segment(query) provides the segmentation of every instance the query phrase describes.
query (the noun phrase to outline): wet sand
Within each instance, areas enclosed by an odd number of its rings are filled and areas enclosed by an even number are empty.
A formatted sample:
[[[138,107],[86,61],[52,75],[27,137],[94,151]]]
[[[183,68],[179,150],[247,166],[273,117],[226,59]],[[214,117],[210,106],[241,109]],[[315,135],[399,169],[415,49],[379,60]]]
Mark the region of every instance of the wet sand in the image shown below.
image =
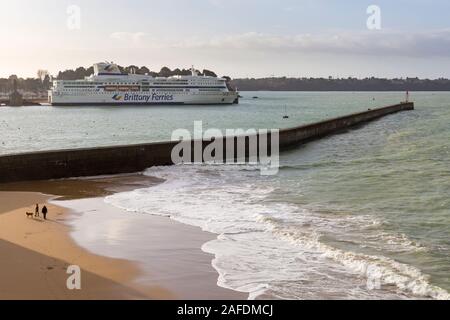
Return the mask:
[[[104,257],[92,254],[76,245],[69,235],[70,229],[64,222],[69,211],[47,203],[49,213],[46,221],[41,217],[27,217],[26,212],[34,212],[34,203],[44,203],[50,197],[35,193],[22,193],[0,192],[0,256],[2,256],[2,271],[0,275],[0,299],[37,299],[41,300],[56,299],[161,299],[173,297],[167,290],[155,287],[140,287],[132,284],[132,279],[138,275],[140,271],[132,262]],[[81,269],[82,290],[68,290],[66,283],[68,278],[67,269],[70,265],[78,265]],[[2,205],[7,202],[7,206]]]
[[[138,175],[121,176],[34,182],[0,185],[0,196],[0,256],[8,258],[2,264],[2,272],[0,276],[0,299],[246,299],[247,295],[224,289],[217,286],[218,275],[211,265],[212,256],[201,251],[201,245],[216,237],[197,228],[183,225],[162,217],[146,216],[142,228],[152,238],[139,250],[134,246],[122,245],[118,247],[111,246],[100,234],[95,243],[83,244],[82,248],[70,235],[81,230],[74,230],[78,219],[93,218],[98,219],[98,225],[107,224],[113,219],[124,218],[129,214],[105,204],[101,197],[116,192],[145,187],[159,182],[159,180]],[[67,290],[66,281],[69,276],[66,272],[69,265],[79,265],[82,270],[82,290]],[[48,221],[44,221],[40,218],[27,218],[25,212],[34,212],[34,203],[46,203],[49,210]],[[62,200],[70,200],[70,209],[64,208]],[[36,191],[60,196],[57,201],[55,196],[47,196]]]

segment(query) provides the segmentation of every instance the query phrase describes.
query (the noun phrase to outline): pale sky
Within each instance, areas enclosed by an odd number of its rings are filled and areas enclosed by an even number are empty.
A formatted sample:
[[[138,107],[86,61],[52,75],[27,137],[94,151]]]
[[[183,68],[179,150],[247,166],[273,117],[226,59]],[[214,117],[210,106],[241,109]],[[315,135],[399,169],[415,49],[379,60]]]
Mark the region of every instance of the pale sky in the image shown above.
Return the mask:
[[[2,46],[0,50],[0,77],[16,74],[23,77],[35,76],[38,69],[47,69],[54,75],[60,70],[82,66],[88,67],[98,61],[113,61],[122,65],[144,65],[157,72],[164,65],[173,68],[194,66],[199,69],[211,69],[222,75],[237,77],[289,76],[298,77],[309,76],[360,77],[372,76],[385,77],[450,77],[450,0],[221,0],[52,0],[0,0],[0,34]],[[377,5],[381,11],[381,29],[369,30],[367,26],[369,5]]]

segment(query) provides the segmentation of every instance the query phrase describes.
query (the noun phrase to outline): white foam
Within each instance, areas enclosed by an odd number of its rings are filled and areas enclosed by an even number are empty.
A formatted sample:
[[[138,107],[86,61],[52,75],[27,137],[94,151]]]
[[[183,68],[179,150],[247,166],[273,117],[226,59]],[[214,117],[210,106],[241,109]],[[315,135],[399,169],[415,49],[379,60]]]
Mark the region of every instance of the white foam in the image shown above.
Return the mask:
[[[418,269],[412,266],[400,263],[388,258],[344,251],[330,246],[320,242],[317,237],[308,237],[284,230],[280,231],[273,231],[286,239],[303,247],[322,252],[324,257],[331,259],[343,265],[349,269],[365,277],[368,284],[374,284],[371,289],[375,289],[379,286],[392,285],[405,292],[410,293],[418,297],[427,297],[435,299],[446,300],[450,299],[450,295],[447,291],[429,283],[429,277],[425,275]]]
[[[449,299],[447,291],[429,284],[428,277],[415,268],[381,256],[373,256],[343,250],[321,242],[321,235],[330,234],[344,238],[352,229],[372,237],[365,245],[378,244],[380,250],[412,250],[421,249],[420,245],[413,244],[405,236],[379,233],[380,222],[368,216],[326,215],[290,204],[271,201],[267,199],[277,186],[273,178],[260,176],[257,167],[245,166],[192,165],[192,166],[157,167],[147,170],[144,174],[164,179],[165,183],[152,187],[108,196],[105,201],[128,211],[167,216],[177,221],[198,227],[219,235],[217,239],[203,245],[202,250],[215,255],[212,265],[219,271],[218,285],[249,294],[249,298],[268,297],[290,299],[344,299],[348,298],[363,299],[392,299],[422,297],[426,298]],[[346,241],[365,240],[346,237]]]

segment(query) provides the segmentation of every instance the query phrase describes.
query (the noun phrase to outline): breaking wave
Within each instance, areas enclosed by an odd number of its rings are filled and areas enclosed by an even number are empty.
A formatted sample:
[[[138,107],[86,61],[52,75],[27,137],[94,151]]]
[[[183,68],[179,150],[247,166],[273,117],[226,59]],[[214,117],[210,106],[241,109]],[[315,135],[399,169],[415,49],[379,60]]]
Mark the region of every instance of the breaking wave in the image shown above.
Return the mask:
[[[212,264],[219,274],[218,284],[223,287],[247,293],[250,299],[276,298],[281,299],[413,299],[417,298],[450,299],[450,293],[429,283],[429,277],[413,266],[401,263],[382,255],[383,252],[400,252],[427,251],[425,247],[408,239],[406,235],[388,233],[382,230],[383,222],[368,216],[358,216],[342,213],[333,215],[314,208],[303,208],[295,204],[274,200],[271,196],[275,190],[279,192],[279,183],[274,178],[260,176],[256,166],[183,165],[171,167],[155,167],[148,170],[144,174],[163,179],[164,183],[148,188],[116,194],[105,198],[106,202],[131,212],[167,216],[176,221],[195,226],[218,235],[217,239],[203,245],[203,250],[214,255]],[[380,253],[376,255],[361,252],[366,247]],[[334,241],[347,244],[345,248],[334,246]]]

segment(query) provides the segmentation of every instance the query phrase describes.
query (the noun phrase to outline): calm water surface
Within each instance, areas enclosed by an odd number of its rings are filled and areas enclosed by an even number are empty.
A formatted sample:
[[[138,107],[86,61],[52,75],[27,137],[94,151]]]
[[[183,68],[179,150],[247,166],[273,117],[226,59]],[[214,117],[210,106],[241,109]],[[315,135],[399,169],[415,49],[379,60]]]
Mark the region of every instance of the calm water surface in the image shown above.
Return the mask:
[[[0,107],[0,154],[45,150],[116,145],[170,140],[173,130],[180,128],[193,129],[194,121],[202,120],[205,128],[268,128],[283,128],[311,122],[387,104],[397,103],[404,98],[402,93],[353,93],[307,93],[287,92],[283,93],[267,92],[245,92],[240,104],[228,106],[163,106],[141,107],[137,106],[109,107],[26,107],[19,108]],[[290,120],[282,119],[286,111],[290,116]],[[260,99],[251,99],[256,95]]]

